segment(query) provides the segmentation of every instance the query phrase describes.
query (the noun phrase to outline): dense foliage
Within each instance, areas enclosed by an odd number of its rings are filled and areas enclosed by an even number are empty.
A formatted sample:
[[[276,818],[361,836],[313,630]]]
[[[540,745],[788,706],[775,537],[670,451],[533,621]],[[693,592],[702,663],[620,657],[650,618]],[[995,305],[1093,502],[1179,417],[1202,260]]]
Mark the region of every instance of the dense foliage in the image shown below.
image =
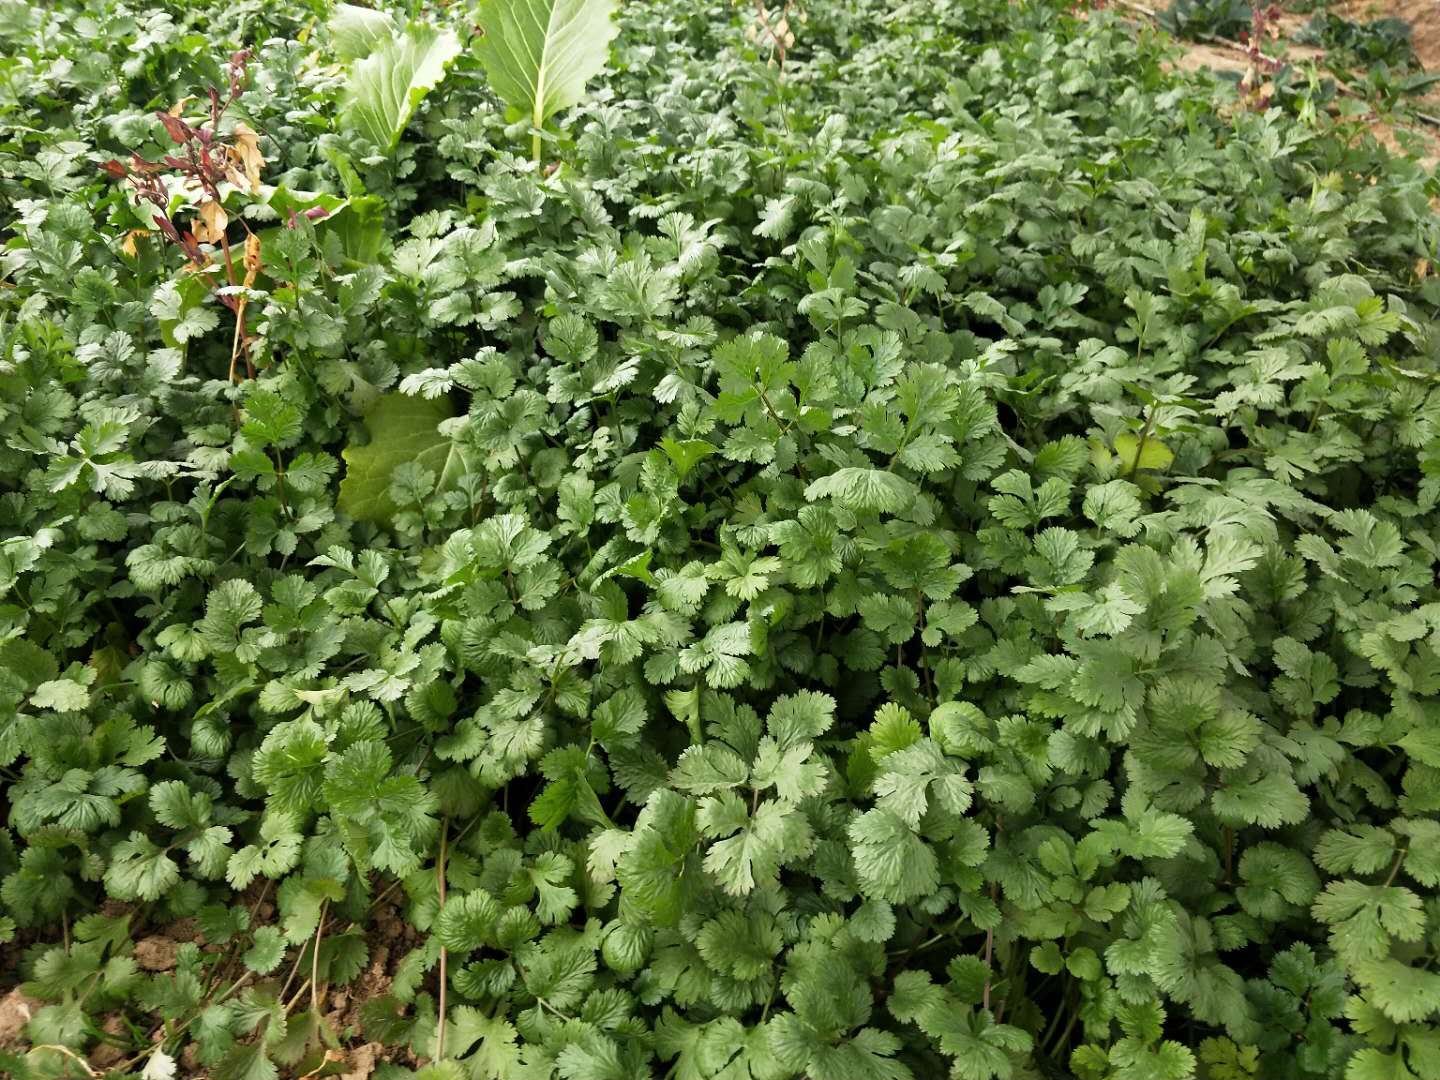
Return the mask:
[[[550,0],[492,0],[421,16],[282,0],[133,8],[113,0],[0,4],[0,645],[1,959],[34,1011],[0,1068],[18,1077],[351,1075],[438,1080],[919,1080],[1440,1078],[1440,359],[1433,177],[1291,92],[1253,112],[1207,78],[1171,73],[1162,40],[1035,0],[817,0],[775,12],[674,0],[624,4],[608,60],[605,5],[560,0],[548,43],[525,21]],[[504,43],[535,40],[536,69],[507,68]]]
[[[1413,66],[1415,62],[1411,27],[1401,19],[1388,17],[1361,23],[1346,19],[1326,10],[1313,16],[1296,39],[1300,42],[1317,45],[1333,51],[1351,54],[1362,62],[1400,67]]]

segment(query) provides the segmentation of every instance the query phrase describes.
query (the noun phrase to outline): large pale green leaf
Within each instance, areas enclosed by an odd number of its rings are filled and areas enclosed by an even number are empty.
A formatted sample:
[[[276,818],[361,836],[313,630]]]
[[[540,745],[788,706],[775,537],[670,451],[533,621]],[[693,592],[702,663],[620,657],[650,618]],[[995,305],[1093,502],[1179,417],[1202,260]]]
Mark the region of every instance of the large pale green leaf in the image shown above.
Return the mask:
[[[379,261],[385,237],[383,218],[383,201],[376,196],[364,195],[350,198],[346,201],[344,212],[326,219],[318,228],[322,234],[328,229],[340,236],[341,252],[346,259],[357,265],[369,265]]]
[[[485,35],[476,48],[495,92],[507,103],[529,116],[535,129],[541,129],[548,118],[561,109],[575,105],[583,99],[585,83],[604,67],[617,28],[613,20],[618,0],[484,0],[479,17]],[[541,137],[534,135],[534,154],[539,159]]]
[[[440,490],[451,487],[468,469],[463,448],[437,430],[439,424],[453,414],[444,398],[431,400],[395,393],[382,395],[364,419],[371,439],[367,445],[346,447],[342,452],[347,468],[336,499],[338,508],[358,520],[387,524],[396,509],[387,492],[395,467],[412,461],[434,473]]]
[[[394,22],[386,12],[345,3],[337,4],[329,26],[331,42],[337,55],[342,61],[349,62],[370,55],[395,39],[399,35]]]
[[[406,124],[421,100],[443,78],[447,68],[462,49],[455,33],[426,26],[416,26],[354,63],[341,111],[341,122],[387,152],[395,147]]]
[[[340,237],[340,252],[348,262],[347,268],[378,262],[385,237],[383,223],[383,201],[376,196],[360,195],[344,198],[327,193],[302,191],[262,185],[262,201],[275,210],[281,222],[285,222],[292,211],[297,214],[319,207],[325,211],[324,216],[314,219],[314,226],[321,236],[333,232]],[[259,231],[263,250],[286,225],[280,224]]]

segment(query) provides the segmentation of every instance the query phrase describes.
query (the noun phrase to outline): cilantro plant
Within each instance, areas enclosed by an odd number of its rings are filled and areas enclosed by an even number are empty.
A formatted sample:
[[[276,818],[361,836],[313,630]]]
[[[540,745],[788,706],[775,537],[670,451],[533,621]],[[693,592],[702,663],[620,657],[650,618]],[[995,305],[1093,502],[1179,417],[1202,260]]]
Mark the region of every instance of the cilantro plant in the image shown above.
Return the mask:
[[[1233,88],[1171,69],[1169,46],[1100,11],[1076,20],[1058,0],[752,4],[506,0],[387,10],[296,0],[136,7],[114,0],[0,6],[0,781],[0,1072],[26,1080],[323,1077],[435,1080],[1021,1080],[1431,1080],[1440,1075],[1440,340],[1435,176],[1296,95],[1241,109]]]

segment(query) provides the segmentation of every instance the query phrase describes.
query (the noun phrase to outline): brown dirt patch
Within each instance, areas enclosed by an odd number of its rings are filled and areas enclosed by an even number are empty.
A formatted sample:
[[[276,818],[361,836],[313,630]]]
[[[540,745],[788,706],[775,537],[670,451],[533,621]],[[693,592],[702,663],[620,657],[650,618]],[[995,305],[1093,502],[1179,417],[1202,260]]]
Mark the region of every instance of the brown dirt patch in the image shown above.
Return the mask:
[[[341,1039],[358,1036],[362,1029],[360,1018],[362,1008],[369,1002],[390,993],[394,967],[419,938],[419,934],[403,920],[395,903],[387,898],[378,902],[370,913],[366,930],[369,954],[366,966],[352,982],[342,987],[334,987],[330,995],[325,1019]]]
[[[25,1026],[37,1011],[43,1006],[43,1002],[24,994],[17,988],[0,1000],[0,1047],[13,1045],[19,1041]]]
[[[175,966],[178,943],[169,937],[154,935],[135,942],[135,958],[139,966],[146,971],[156,972],[172,970]]]
[[[102,1071],[113,1068],[129,1055],[113,1042],[101,1041],[90,1051],[88,1059],[92,1067]],[[118,1040],[124,1038],[129,1032],[122,1016],[115,1014],[106,1019],[101,1026],[102,1031]]]
[[[378,1063],[383,1061],[384,1045],[377,1042],[369,1042],[349,1049],[347,1053],[349,1061],[347,1070],[339,1075],[338,1080],[368,1080]]]
[[[1180,70],[1195,71],[1206,69],[1218,71],[1227,71],[1242,74],[1249,68],[1248,59],[1241,52],[1205,44],[1187,44],[1185,50],[1176,61],[1176,65]]]
[[[204,937],[199,930],[196,918],[188,917],[169,924],[164,928],[163,936],[179,943],[188,943],[193,942],[205,944]]]
[[[366,1003],[389,993],[392,982],[390,971],[391,965],[391,949],[385,944],[372,944],[369,962],[354,982],[345,988],[344,992],[337,995],[332,1003],[335,1007],[332,1023],[336,1031],[342,1035],[348,1031],[359,1031],[361,1027],[360,1018],[361,1010]]]

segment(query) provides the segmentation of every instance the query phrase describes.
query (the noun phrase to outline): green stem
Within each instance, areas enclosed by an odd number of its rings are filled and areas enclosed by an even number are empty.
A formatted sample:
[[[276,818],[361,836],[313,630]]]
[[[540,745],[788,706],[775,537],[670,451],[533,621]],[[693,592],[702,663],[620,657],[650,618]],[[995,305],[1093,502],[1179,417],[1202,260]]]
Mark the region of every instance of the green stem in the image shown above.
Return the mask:
[[[328,904],[327,900],[322,902],[319,919],[312,947],[310,988],[311,994],[311,1007],[318,1017],[320,1010],[320,989],[318,981],[318,969],[319,965],[318,952],[321,941]]]
[[[447,948],[442,944],[440,949],[439,958],[438,1018],[437,1022],[435,1060],[439,1061],[444,1060],[444,1054],[446,1019],[447,973]],[[436,871],[437,894],[440,907],[444,907],[446,900],[446,849],[448,834],[448,816],[442,819],[439,852]]]
[[[1065,1005],[1068,1000],[1068,992],[1062,992],[1060,1006],[1054,1014],[1050,1022],[1046,1027],[1038,1040],[1037,1045],[1042,1048],[1048,1045],[1052,1037],[1057,1034],[1059,1026],[1065,1015]]]
[[[1397,875],[1404,861],[1409,847],[1402,847],[1397,853],[1396,857],[1384,882],[1381,888],[1387,888],[1391,886]]]
[[[1145,421],[1137,444],[1134,458],[1125,474],[1127,478],[1132,477],[1138,469],[1147,440],[1151,433],[1155,417],[1155,410],[1153,405],[1147,409]]]
[[[1071,1012],[1067,1024],[1054,1043],[1050,1048],[1050,1052],[1052,1056],[1060,1049],[1060,1047],[1066,1044],[1079,1016],[1079,1010],[1078,1005]]]

